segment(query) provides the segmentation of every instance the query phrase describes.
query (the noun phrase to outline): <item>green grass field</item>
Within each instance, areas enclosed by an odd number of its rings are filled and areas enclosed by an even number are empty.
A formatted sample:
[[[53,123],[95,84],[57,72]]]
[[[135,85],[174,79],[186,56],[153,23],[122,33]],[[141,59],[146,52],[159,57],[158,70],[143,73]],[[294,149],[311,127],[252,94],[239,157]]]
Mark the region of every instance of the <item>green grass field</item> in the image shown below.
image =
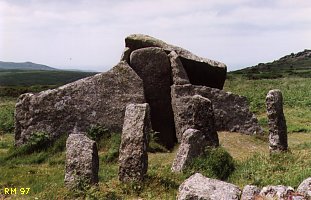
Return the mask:
[[[267,80],[250,80],[239,75],[230,75],[226,82],[224,90],[247,96],[250,102],[251,110],[255,112],[265,130],[265,135],[261,137],[243,135],[238,133],[219,132],[221,146],[233,156],[235,169],[225,180],[241,187],[247,184],[255,184],[259,186],[283,184],[295,187],[303,180],[311,176],[311,78],[292,77]],[[13,119],[15,98],[9,97],[0,97],[0,191],[0,198],[23,199],[131,199],[175,199],[179,185],[192,173],[194,169],[190,169],[183,174],[175,174],[171,172],[170,168],[176,152],[177,146],[171,152],[161,153],[149,153],[149,165],[148,172],[145,182],[141,184],[123,184],[118,181],[118,175],[117,154],[120,134],[115,134],[101,141],[99,147],[100,164],[99,177],[100,181],[98,187],[87,188],[83,190],[69,191],[64,187],[64,164],[65,160],[64,145],[64,138],[60,139],[58,143],[44,151],[31,153],[19,152],[13,147],[14,136],[12,132],[14,126]],[[265,111],[265,96],[270,89],[281,89],[284,97],[284,111],[287,122],[290,153],[270,157],[268,153],[267,132],[267,121]],[[198,170],[209,177],[217,177],[215,170],[202,167],[211,165],[211,161],[205,158],[201,158],[196,161]],[[29,194],[4,195],[3,187],[24,188],[30,188]]]

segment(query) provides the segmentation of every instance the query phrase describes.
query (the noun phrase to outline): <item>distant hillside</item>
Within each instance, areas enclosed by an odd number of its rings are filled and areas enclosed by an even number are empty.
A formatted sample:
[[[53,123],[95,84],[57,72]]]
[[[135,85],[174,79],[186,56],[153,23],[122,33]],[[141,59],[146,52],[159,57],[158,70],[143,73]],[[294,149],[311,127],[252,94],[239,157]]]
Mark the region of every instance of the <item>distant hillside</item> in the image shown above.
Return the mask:
[[[5,70],[13,70],[17,69],[22,70],[49,70],[49,71],[53,70],[57,70],[57,69],[44,65],[34,63],[30,62],[19,63],[11,62],[4,62],[0,61],[0,69]]]
[[[236,74],[241,74],[248,77],[250,79],[263,79],[265,78],[269,79],[274,78],[278,78],[290,76],[295,76],[308,78],[311,77],[311,50],[306,49],[304,51],[296,53],[292,53],[272,62],[264,63],[259,63],[258,65],[231,72],[229,73]]]

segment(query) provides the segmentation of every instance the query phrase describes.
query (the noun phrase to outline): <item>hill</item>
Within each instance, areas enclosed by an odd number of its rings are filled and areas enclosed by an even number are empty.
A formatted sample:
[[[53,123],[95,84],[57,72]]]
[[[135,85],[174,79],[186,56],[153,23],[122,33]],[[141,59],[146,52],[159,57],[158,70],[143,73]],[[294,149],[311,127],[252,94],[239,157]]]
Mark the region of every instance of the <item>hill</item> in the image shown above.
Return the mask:
[[[0,70],[17,70],[15,69],[22,70],[50,70],[48,71],[54,70],[58,70],[56,69],[45,65],[39,64],[38,64],[30,62],[17,63],[13,62],[6,62],[0,61]]]
[[[302,77],[304,78],[311,77],[311,50],[305,49],[304,51],[296,53],[292,53],[272,62],[264,63],[259,63],[258,65],[231,72],[229,73],[236,74],[241,74],[245,76],[250,79],[269,79],[286,77],[291,76]]]

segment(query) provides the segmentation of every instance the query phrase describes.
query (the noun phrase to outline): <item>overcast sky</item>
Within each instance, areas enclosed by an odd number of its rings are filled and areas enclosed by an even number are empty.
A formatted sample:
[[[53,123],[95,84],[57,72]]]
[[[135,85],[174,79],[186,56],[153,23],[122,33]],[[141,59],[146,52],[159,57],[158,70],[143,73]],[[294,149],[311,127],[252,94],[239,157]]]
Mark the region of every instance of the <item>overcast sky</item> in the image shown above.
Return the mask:
[[[311,48],[311,0],[139,0],[120,0],[116,1],[100,0],[0,0],[0,61],[22,62],[29,61],[59,68],[72,68],[88,70],[105,71],[117,64],[124,48],[124,38],[128,35],[134,33],[141,33],[151,35],[167,42],[187,49],[200,56],[223,62],[227,65],[229,71],[249,66],[255,65],[260,62],[272,61],[292,52],[297,52]]]

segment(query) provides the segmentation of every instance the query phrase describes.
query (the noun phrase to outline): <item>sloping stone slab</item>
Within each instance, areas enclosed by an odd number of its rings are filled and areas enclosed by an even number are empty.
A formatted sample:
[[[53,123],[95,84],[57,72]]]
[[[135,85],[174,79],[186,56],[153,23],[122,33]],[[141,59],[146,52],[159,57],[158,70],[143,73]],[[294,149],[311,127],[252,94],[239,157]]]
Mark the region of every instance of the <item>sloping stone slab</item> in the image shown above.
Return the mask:
[[[148,168],[148,155],[147,153],[148,141],[147,137],[151,130],[149,105],[146,103],[144,104],[131,104],[126,107],[124,122],[122,133],[121,143],[119,153],[119,180],[123,182],[134,181],[138,182],[143,180]]]
[[[208,146],[208,141],[207,143],[206,135],[202,132],[198,130],[194,129],[187,129],[183,134],[180,146],[179,147],[178,151],[174,160],[172,166],[171,170],[174,172],[180,172],[182,171],[190,164],[191,160],[199,156],[203,153],[206,146]]]
[[[83,134],[70,134],[66,142],[66,159],[65,180],[65,185],[69,188],[75,188],[82,184],[89,184],[89,185],[98,183],[98,177],[99,163],[98,152],[96,142],[90,139]]]
[[[259,125],[256,117],[249,109],[249,105],[246,98],[242,96],[236,95],[230,92],[226,92],[222,90],[217,89],[203,86],[196,86],[188,84],[183,85],[172,85],[171,90],[172,102],[175,102],[180,98],[187,96],[200,95],[211,100],[213,107],[215,119],[216,129],[219,131],[225,131],[238,132],[248,134],[261,134],[263,131]],[[177,135],[181,134],[180,130],[176,126],[176,133]],[[174,112],[175,122],[178,120]],[[173,110],[174,108],[174,103],[173,104]]]
[[[143,82],[133,70],[126,62],[121,62],[109,71],[105,73],[98,74],[94,76],[82,79],[77,81],[60,87],[56,89],[44,91],[37,94],[28,93],[20,96],[16,105],[15,116],[15,144],[20,145],[25,143],[33,132],[41,131],[49,134],[50,138],[56,138],[62,134],[71,132],[76,123],[80,126],[77,128],[81,131],[87,131],[91,125],[99,125],[107,128],[113,131],[122,131],[124,113],[126,105],[130,103],[145,103],[143,88]]]
[[[180,200],[190,200],[194,199],[207,200],[238,200],[241,194],[241,193],[240,189],[236,186],[232,184],[221,181],[215,179],[211,179],[203,176],[202,174],[196,173],[184,181],[179,187],[177,199]]]
[[[187,74],[176,52],[174,51],[173,51],[167,56],[169,56],[172,69],[172,75],[173,83],[176,85],[190,84],[190,82]]]
[[[205,58],[199,57],[184,49],[179,47],[168,44],[160,40],[147,35],[139,34],[133,34],[125,38],[126,47],[129,47],[132,51],[143,48],[150,47],[159,47],[163,49],[168,52],[175,51],[179,57],[182,64],[188,75],[191,84],[196,85],[202,85],[220,89],[222,89],[226,78],[226,74],[227,68],[225,64]]]

